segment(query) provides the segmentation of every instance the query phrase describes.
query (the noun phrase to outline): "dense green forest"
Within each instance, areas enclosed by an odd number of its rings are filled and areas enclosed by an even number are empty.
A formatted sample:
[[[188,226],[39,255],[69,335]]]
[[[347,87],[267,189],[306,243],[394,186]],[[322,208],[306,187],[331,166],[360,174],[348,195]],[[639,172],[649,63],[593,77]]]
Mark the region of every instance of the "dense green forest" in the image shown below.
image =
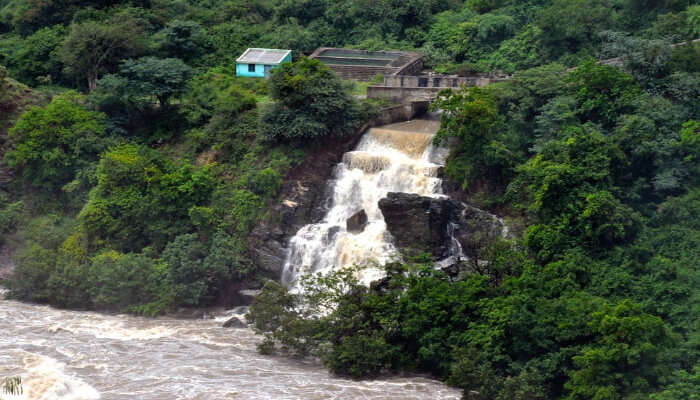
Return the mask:
[[[124,311],[155,315],[183,306],[209,306],[228,282],[265,278],[246,256],[247,237],[277,200],[287,174],[322,137],[351,132],[383,105],[353,98],[351,84],[338,79],[327,67],[301,56],[320,46],[415,50],[425,54],[428,66],[438,72],[461,73],[499,71],[515,74],[505,83],[442,94],[434,106],[446,110],[437,140],[451,146],[445,174],[477,205],[504,213],[524,228],[522,236],[483,250],[484,270],[454,282],[423,259],[386,267],[389,279],[367,289],[345,270],[327,277],[308,277],[304,297],[270,281],[252,307],[251,320],[266,337],[261,350],[317,355],[334,372],[362,378],[390,371],[425,371],[465,390],[465,399],[695,399],[700,387],[700,45],[670,46],[700,36],[700,3],[692,0],[404,0],[253,0],[136,0],[129,2],[57,0],[0,0],[0,245],[12,251],[17,265],[9,286],[14,297],[64,307]],[[297,62],[283,66],[269,81],[236,78],[233,62],[248,47],[290,48]],[[594,60],[622,56],[623,68],[601,65]]]

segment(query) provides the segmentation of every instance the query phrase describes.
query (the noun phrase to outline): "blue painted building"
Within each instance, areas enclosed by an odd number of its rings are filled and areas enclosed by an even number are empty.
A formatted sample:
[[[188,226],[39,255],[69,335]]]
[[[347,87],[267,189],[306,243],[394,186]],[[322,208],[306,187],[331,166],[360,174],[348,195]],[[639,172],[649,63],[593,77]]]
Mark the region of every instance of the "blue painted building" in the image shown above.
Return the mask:
[[[271,69],[276,68],[282,63],[292,61],[291,50],[248,48],[236,61],[236,76],[268,78]]]

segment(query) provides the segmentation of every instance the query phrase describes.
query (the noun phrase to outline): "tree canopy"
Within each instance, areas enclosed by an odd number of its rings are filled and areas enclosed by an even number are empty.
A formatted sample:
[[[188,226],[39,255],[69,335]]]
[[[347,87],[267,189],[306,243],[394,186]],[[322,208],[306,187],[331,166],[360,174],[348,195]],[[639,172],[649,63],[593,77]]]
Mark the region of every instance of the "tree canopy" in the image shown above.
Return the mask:
[[[348,89],[338,77],[328,67],[317,60],[303,58],[295,62],[282,64],[280,68],[272,73],[269,84],[270,95],[276,102],[262,113],[261,122],[265,135],[273,139],[296,140],[317,138],[331,134],[340,136],[350,133],[357,126],[359,110],[355,101],[351,96]]]
[[[7,283],[12,297],[62,307],[156,315],[181,308],[228,304],[242,287],[263,290],[251,307],[251,321],[264,338],[260,350],[318,357],[333,373],[359,378],[394,372],[426,373],[464,390],[465,397],[488,400],[539,399],[691,399],[700,392],[700,272],[700,43],[700,6],[697,0],[402,0],[260,0],[154,1],[0,0],[0,254],[10,253],[16,268]],[[415,51],[424,54],[426,68],[437,74],[469,75],[504,71],[510,79],[484,87],[466,87],[440,93],[434,107],[442,110],[437,143],[450,149],[442,177],[444,192],[503,217],[511,234],[478,252],[472,268],[455,277],[436,269],[426,254],[386,265],[386,277],[368,287],[359,284],[352,269],[306,278],[306,292],[291,292],[278,282],[277,259],[291,227],[316,215],[289,192],[323,188],[296,184],[300,175],[324,174],[318,161],[331,160],[357,129],[387,103],[359,96],[364,86],[344,82],[323,63],[302,57],[320,46]],[[270,80],[236,77],[235,59],[248,47],[290,48],[295,61],[272,71]]]

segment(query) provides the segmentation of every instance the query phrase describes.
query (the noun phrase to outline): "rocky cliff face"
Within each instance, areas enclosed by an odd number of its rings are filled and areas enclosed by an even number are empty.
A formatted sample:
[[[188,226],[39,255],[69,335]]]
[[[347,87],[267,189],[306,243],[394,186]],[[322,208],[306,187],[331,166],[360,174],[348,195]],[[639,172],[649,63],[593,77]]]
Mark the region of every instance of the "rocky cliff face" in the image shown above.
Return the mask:
[[[473,259],[477,258],[480,250],[507,234],[507,228],[503,221],[494,215],[487,212],[446,197],[442,198],[425,197],[414,194],[400,193],[389,193],[386,198],[380,199],[379,206],[384,216],[388,230],[394,238],[394,243],[402,253],[409,255],[425,252],[430,253],[436,261],[451,256],[450,252],[454,251],[451,240],[456,240],[464,256]]]
[[[271,206],[270,218],[254,229],[249,242],[249,255],[254,264],[267,276],[272,279],[280,278],[286,255],[286,246],[288,241],[299,229],[308,224],[317,222],[322,219],[328,207],[327,182],[330,178],[335,165],[340,162],[344,153],[353,149],[361,136],[362,131],[357,134],[343,138],[331,138],[314,148],[308,150],[304,161],[292,170],[286,178],[282,190],[283,200]]]

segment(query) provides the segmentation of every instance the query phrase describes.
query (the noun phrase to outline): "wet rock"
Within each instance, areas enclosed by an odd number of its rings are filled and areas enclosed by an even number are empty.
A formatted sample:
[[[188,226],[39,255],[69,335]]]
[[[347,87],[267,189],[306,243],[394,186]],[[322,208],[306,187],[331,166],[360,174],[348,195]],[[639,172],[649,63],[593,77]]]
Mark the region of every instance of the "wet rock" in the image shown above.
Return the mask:
[[[245,323],[241,317],[234,315],[225,322],[224,322],[222,326],[226,328],[234,328],[238,329],[247,328],[247,324]]]
[[[385,294],[389,291],[392,278],[388,276],[384,277],[370,283],[370,290],[375,293],[381,294]]]
[[[229,311],[233,314],[240,315],[244,315],[248,313],[249,309],[249,307],[247,306],[238,306]]]
[[[434,267],[443,271],[453,281],[458,281],[463,279],[475,271],[474,268],[474,260],[466,258],[451,256],[446,258],[435,263]]]
[[[379,207],[383,214],[389,231],[394,239],[394,243],[405,255],[413,255],[424,251],[428,252],[437,260],[450,256],[449,252],[451,235],[459,242],[463,252],[463,258],[477,258],[481,250],[494,241],[504,236],[507,231],[505,224],[496,216],[485,211],[448,198],[436,198],[404,193],[391,193],[379,201]]]
[[[168,314],[172,317],[182,319],[213,319],[214,315],[213,313],[214,309],[198,308],[180,308],[175,311]]]
[[[385,219],[388,230],[394,238],[394,243],[404,254],[413,255],[423,252],[428,252],[438,257],[445,253],[448,240],[446,227],[449,221],[454,205],[449,199],[425,197],[416,194],[398,193],[388,193],[386,197],[379,201],[379,207]]]
[[[366,213],[364,209],[362,209],[346,220],[346,228],[348,232],[355,233],[360,233],[364,230],[368,223],[368,218]]]
[[[454,235],[461,245],[465,256],[471,258],[475,258],[479,256],[479,251],[507,234],[507,228],[504,222],[496,216],[483,210],[468,205],[460,202],[455,202],[457,204],[454,210],[454,214],[451,218],[455,225]]]
[[[241,306],[249,306],[257,290],[261,289],[264,282],[263,280],[255,279],[251,279],[249,280],[241,280],[233,281],[220,292],[217,305],[229,309],[235,309]]]
[[[252,257],[255,265],[273,277],[278,277],[280,276],[286,255],[286,250],[282,244],[279,241],[270,239],[264,242],[257,248],[252,249]]]

